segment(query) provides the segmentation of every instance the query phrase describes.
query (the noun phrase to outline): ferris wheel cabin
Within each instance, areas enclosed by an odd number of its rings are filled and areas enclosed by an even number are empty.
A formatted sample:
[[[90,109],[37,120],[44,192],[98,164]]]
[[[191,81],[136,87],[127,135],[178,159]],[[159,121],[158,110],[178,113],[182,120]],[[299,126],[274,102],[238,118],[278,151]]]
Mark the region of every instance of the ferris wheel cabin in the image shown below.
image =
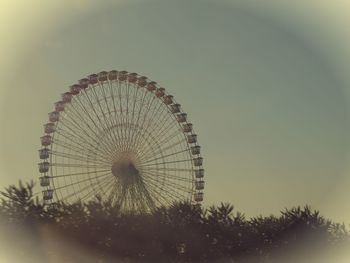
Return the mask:
[[[185,125],[184,123],[182,127],[183,131],[183,132],[188,133],[192,132],[192,127],[193,127],[192,123],[186,123]]]
[[[153,81],[152,81],[148,83],[146,88],[147,88],[148,91],[153,92],[155,89],[156,91],[156,85],[157,83]]]
[[[125,81],[127,78],[127,73],[129,72],[122,70],[124,71],[120,71],[118,74],[118,80],[121,81]]]
[[[109,72],[108,75],[108,79],[111,80],[116,80],[117,78],[118,72],[115,70],[113,70]]]
[[[49,168],[49,162],[45,161],[43,162],[38,164],[39,168],[39,172],[41,173],[45,173],[48,172]]]
[[[70,93],[70,92],[66,92],[62,94],[62,100],[64,103],[68,103],[71,102],[73,94]]]
[[[155,93],[156,97],[161,98],[159,97],[163,97],[165,93],[165,89],[163,88],[158,88]]]
[[[196,190],[203,190],[204,188],[204,186],[205,182],[203,181],[197,181],[196,180],[195,185]]]
[[[92,74],[88,76],[89,82],[89,84],[93,85],[97,83],[98,81],[98,75],[96,74]]]
[[[51,122],[50,123],[46,123],[44,126],[44,129],[45,133],[49,134],[54,132],[55,130],[55,123]]]
[[[195,193],[194,196],[194,200],[197,202],[202,202],[203,200],[203,193],[201,192],[197,192],[199,193]]]
[[[187,118],[187,114],[185,113],[180,113],[182,114],[178,114],[176,117],[177,121],[180,123],[186,122]]]
[[[136,83],[137,81],[137,73],[131,73],[129,74],[128,75],[128,82],[132,83]]]
[[[142,76],[138,78],[138,86],[141,87],[145,87],[147,84],[147,77],[143,76]]]
[[[89,83],[89,79],[85,78],[82,79],[78,81],[78,82],[81,88],[82,89],[86,89],[87,88]]]
[[[48,176],[43,176],[39,178],[40,182],[40,185],[43,187],[49,186],[50,184],[50,177]]]
[[[41,137],[41,142],[42,146],[47,146],[51,144],[52,143],[52,139],[50,135],[46,135]]]
[[[196,143],[197,141],[197,135],[195,134],[191,134],[187,136],[187,142],[191,144],[192,143]]]
[[[202,148],[198,145],[194,146],[191,147],[191,152],[193,155],[197,155],[200,154],[200,148]]]
[[[199,170],[195,170],[195,177],[198,178],[203,178],[204,176],[204,169],[197,169]]]
[[[49,149],[45,148],[39,150],[39,155],[40,159],[45,159],[49,158]]]
[[[101,82],[107,81],[108,77],[108,73],[107,71],[103,71],[99,73],[98,76],[98,80]]]
[[[50,200],[53,198],[53,190],[51,189],[47,190],[44,190],[43,193],[43,198],[45,201]]]
[[[59,117],[59,112],[55,111],[54,111],[50,113],[49,114],[49,120],[50,122],[54,122],[58,121]]]
[[[179,104],[174,104],[172,105],[171,105],[170,109],[172,113],[179,113],[180,111],[180,109],[181,105]]]
[[[55,110],[56,112],[60,112],[64,110],[65,103],[63,101],[59,101],[55,103],[54,102]]]
[[[74,95],[80,94],[79,93],[81,89],[81,86],[78,84],[73,84],[75,85],[71,85],[70,88],[70,93]]]
[[[167,105],[169,105],[173,103],[173,96],[172,95],[168,95],[164,97],[164,103]]]
[[[203,158],[202,157],[198,157],[193,159],[194,163],[194,166],[202,166],[203,162]]]

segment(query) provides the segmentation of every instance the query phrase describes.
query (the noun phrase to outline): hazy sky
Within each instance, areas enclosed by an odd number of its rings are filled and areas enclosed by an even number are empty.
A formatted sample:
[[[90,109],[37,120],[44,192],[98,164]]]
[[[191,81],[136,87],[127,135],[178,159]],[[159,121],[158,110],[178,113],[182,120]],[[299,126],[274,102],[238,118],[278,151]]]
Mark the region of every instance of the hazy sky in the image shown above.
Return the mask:
[[[273,213],[295,205],[310,204],[331,218],[350,223],[349,162],[349,119],[350,79],[348,73],[350,57],[348,29],[350,25],[350,5],[348,1],[262,1],[212,1],[144,1],[12,1],[0,1],[0,56],[0,75],[2,83],[0,87],[0,187],[22,180],[38,179],[37,166],[40,137],[43,133],[42,125],[47,121],[47,114],[69,85],[90,73],[113,69],[137,72],[163,85],[182,105],[195,127],[205,160],[206,177],[205,204],[229,201],[249,216]]]

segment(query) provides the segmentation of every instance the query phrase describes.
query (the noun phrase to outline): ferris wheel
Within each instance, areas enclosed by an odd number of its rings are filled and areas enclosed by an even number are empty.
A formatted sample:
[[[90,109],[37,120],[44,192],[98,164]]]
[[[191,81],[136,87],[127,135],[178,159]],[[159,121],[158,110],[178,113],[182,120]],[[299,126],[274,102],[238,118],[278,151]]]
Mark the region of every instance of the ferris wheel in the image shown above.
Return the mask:
[[[39,164],[40,184],[43,188],[43,201],[49,205],[54,205],[61,202],[72,203],[78,201],[89,201],[97,196],[114,204],[124,211],[141,212],[151,211],[157,207],[170,205],[176,201],[188,201],[198,205],[203,199],[204,181],[203,159],[201,156],[196,134],[180,104],[157,83],[135,73],[113,70],[109,72],[103,71],[98,74],[92,74],[70,87],[68,92],[63,93],[61,100],[54,104],[54,111],[49,113],[49,122],[44,125],[44,134],[41,138],[42,148],[38,151],[41,160]]]

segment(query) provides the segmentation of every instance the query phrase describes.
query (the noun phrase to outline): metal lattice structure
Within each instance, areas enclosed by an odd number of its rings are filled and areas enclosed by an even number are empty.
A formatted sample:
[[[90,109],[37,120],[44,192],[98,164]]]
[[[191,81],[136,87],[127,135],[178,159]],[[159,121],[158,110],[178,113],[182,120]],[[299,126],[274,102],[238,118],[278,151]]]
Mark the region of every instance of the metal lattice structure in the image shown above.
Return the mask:
[[[39,164],[40,184],[43,188],[43,200],[50,205],[63,201],[69,203],[77,201],[86,201],[97,196],[110,201],[125,211],[146,212],[162,205],[170,205],[175,201],[185,200],[197,204],[203,200],[204,177],[203,160],[194,130],[185,113],[175,99],[156,83],[139,74],[113,70],[90,75],[71,86],[68,92],[62,94],[62,99],[54,104],[54,111],[49,114],[49,122],[44,125],[45,135],[40,138],[42,147],[39,151],[41,161]]]

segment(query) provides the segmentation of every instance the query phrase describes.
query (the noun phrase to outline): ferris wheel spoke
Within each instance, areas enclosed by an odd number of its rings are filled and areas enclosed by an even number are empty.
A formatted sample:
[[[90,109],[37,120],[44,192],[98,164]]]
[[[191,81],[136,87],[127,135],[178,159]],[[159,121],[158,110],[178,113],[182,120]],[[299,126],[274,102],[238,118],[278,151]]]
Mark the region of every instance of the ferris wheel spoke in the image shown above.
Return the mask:
[[[84,119],[80,114],[78,110],[75,108],[73,104],[70,105],[72,105],[71,109],[74,109],[74,112],[75,112],[81,117],[77,117],[82,121],[80,122],[85,123],[89,130],[93,131],[93,133],[95,137],[94,138],[85,131],[85,129],[80,126],[79,125],[73,118],[72,121],[73,122],[76,129],[78,130],[82,130],[88,137],[88,138],[92,139],[92,141],[98,144],[99,143],[95,138],[98,138],[99,138],[99,136],[93,129]],[[101,132],[100,128],[99,128],[83,105],[82,106],[82,111],[85,112],[85,113],[93,123],[95,125],[97,132]],[[109,153],[111,152],[111,149],[109,149],[109,146],[105,144],[103,144],[104,148],[106,148],[102,151]],[[76,101],[80,103],[80,100],[79,99]],[[72,124],[72,123],[68,120],[69,123]],[[73,112],[73,116],[75,116],[75,115]]]
[[[90,143],[85,141],[81,141],[72,136],[70,136],[70,133],[66,132],[66,131],[59,128],[56,130],[57,134],[61,135],[63,138],[67,139],[66,143],[68,144],[67,140],[68,141],[71,142],[72,147],[75,147],[79,149],[86,154],[87,153],[92,153],[96,155],[98,155],[102,151],[94,145]],[[108,152],[102,152],[102,153],[105,156],[109,156]]]
[[[107,108],[108,112],[108,116],[109,118],[106,118],[110,120],[111,127],[114,127],[118,125],[117,120],[117,118],[110,118],[110,116],[112,116],[112,112],[110,109],[107,97],[105,90],[105,85],[99,83],[101,92],[102,92],[105,104]],[[120,147],[121,147],[121,138],[119,134],[118,129],[110,129],[111,133],[111,134],[114,138],[115,143]],[[108,83],[109,85],[109,82]]]
[[[73,144],[71,144],[62,140],[57,138],[57,136],[52,140],[54,144],[55,143],[56,146],[59,146],[64,149],[68,149],[78,153],[82,153],[82,154],[86,153],[87,149],[82,148]]]
[[[125,187],[123,187],[125,193],[123,197],[123,202],[122,200],[123,205],[126,209],[127,210],[134,210],[137,205],[141,210],[145,209],[143,207],[143,201],[140,202],[139,194],[141,193],[135,193],[135,188],[137,187],[136,185],[133,187],[129,186]]]
[[[118,188],[118,184],[116,182],[112,182],[114,183],[111,183],[109,187],[108,187],[105,192],[104,190],[105,195],[109,196],[107,197],[107,201],[111,203],[112,204],[114,204],[114,200],[116,195],[117,195],[119,191]]]
[[[178,151],[167,155],[163,155],[160,157],[152,159],[144,159],[143,164],[148,164],[148,163],[156,161],[160,159],[163,159],[174,156],[175,155],[180,154],[186,152],[188,152],[188,149],[183,149],[185,150]]]
[[[152,127],[151,131],[148,132],[152,133],[155,131],[157,131],[159,134],[161,130],[162,132],[163,127],[167,124],[171,125],[175,123],[172,121],[170,121],[171,119],[170,115],[169,117],[170,112],[167,106],[162,102],[160,102],[161,106],[163,106],[163,111],[162,115],[159,115],[159,118],[157,122],[155,123],[151,123],[149,124],[153,124]],[[168,127],[170,126],[165,126]]]
[[[94,188],[89,185],[86,186],[80,189],[74,194],[79,195],[81,196],[79,199],[79,200],[83,200],[87,198],[89,196],[91,196],[91,193],[94,193],[95,196],[96,192]],[[109,184],[113,179],[113,178],[106,176],[107,177],[102,177],[102,178],[98,183],[99,186],[105,187],[109,185]],[[87,191],[88,190],[89,190],[88,193],[83,196],[80,195]]]
[[[96,191],[93,189],[91,190],[91,185],[88,185],[81,188],[77,191],[72,192],[74,193],[69,194],[62,198],[63,202],[65,200],[69,200],[69,198],[73,197],[75,195],[77,196],[81,194],[85,191],[90,189],[90,191],[87,193],[92,193]],[[110,183],[111,179],[110,177],[105,177],[104,179],[103,177],[101,184],[104,186],[108,185]],[[79,198],[79,200],[83,200],[83,197],[85,200],[85,194],[84,196]]]
[[[158,148],[160,149],[156,152],[151,152],[150,150],[141,154],[142,161],[143,160],[147,159],[146,160],[150,158],[153,158],[160,155],[160,154],[164,154],[167,151],[175,147],[184,143],[183,140],[184,139],[181,139],[163,148],[161,147]],[[187,148],[187,145],[186,146]]]
[[[149,178],[144,182],[147,184],[152,185],[161,191],[166,195],[170,195],[172,198],[173,199],[182,199],[187,198],[182,194],[178,193],[173,187],[170,187],[170,185],[166,184],[159,185],[159,184],[156,180]]]
[[[167,188],[171,188],[178,191],[181,190],[183,192],[190,193],[192,192],[188,191],[188,188],[183,185],[174,183],[173,179],[168,181],[163,179],[165,178],[160,176],[160,178],[163,178],[162,182],[164,189]],[[148,175],[147,180],[151,180],[156,183],[160,184],[161,182],[157,179],[153,178],[155,177],[149,176]]]
[[[156,198],[155,197],[156,202],[162,205],[164,205],[160,200],[160,199],[164,201],[168,204],[166,205],[170,205],[172,204],[169,199],[164,197],[166,195],[163,193],[160,192],[162,191],[158,191],[157,192],[158,188],[154,186],[154,188],[152,183],[146,183],[145,181],[145,186],[148,186],[149,193],[150,191]]]
[[[71,111],[67,113],[67,116],[70,116],[69,120],[74,123],[75,128],[79,129],[77,130],[82,130],[88,137],[93,139],[90,134],[87,133],[87,130],[91,131],[94,136],[97,137],[101,129],[100,128],[92,117],[89,112],[86,108],[82,103],[79,96],[78,98],[77,96],[76,103],[70,103],[66,110],[67,110]],[[91,123],[89,124],[89,123],[86,119],[86,118],[87,117]],[[90,124],[92,124],[95,128],[95,131],[94,128],[90,126]],[[86,117],[83,116],[82,114],[83,112],[86,116]],[[79,109],[75,108],[79,106]],[[79,121],[80,123],[76,122]],[[81,125],[83,124],[84,126]]]
[[[117,109],[115,101],[114,89],[112,87],[111,82],[108,81],[108,85],[110,94],[111,94],[112,104],[114,111],[114,118],[111,119],[114,119],[116,121],[115,124],[115,125],[119,125],[119,123],[116,113],[117,113]],[[119,129],[115,130],[114,128],[114,133],[118,140],[119,141],[121,141],[121,134],[119,133]]]
[[[168,108],[166,106],[165,108],[163,103],[158,101],[158,107],[154,107],[153,111],[151,115],[152,116],[148,123],[148,124],[144,130],[144,131],[148,131],[148,130],[152,123],[153,124],[154,124],[154,120],[156,120],[156,118],[160,123],[164,122],[164,118],[165,118],[168,112]],[[158,112],[158,114],[155,113]],[[157,118],[156,117],[157,115]]]
[[[171,123],[169,123],[171,124],[167,126],[166,131],[165,129],[160,132],[162,133],[158,132],[155,134],[153,134],[152,132],[148,133],[153,135],[152,136],[156,138],[160,138],[165,134],[168,129],[169,131],[171,127],[172,128],[176,127],[176,123],[175,125]],[[167,142],[169,138],[171,138],[173,134],[177,134],[179,132],[175,131],[174,133],[169,136],[166,137],[161,140],[157,140],[157,142],[160,146],[161,145],[165,142]],[[141,144],[140,148],[144,147],[145,142],[146,143],[145,141]]]
[[[68,142],[70,142],[69,144],[71,144],[73,148],[74,147],[78,148],[84,151],[84,150],[88,149],[93,150],[97,149],[92,145],[89,143],[85,143],[75,139],[74,137],[70,136],[70,134],[63,130],[59,129],[57,129],[56,132],[56,134],[61,135],[59,136],[64,138],[61,138],[66,140],[65,142],[68,144]],[[90,148],[86,148],[88,147],[92,147],[92,149]],[[56,136],[56,141],[58,140]]]
[[[120,82],[122,81],[117,81],[117,87],[119,102],[120,115],[121,123],[124,123],[125,120],[124,119],[123,109],[122,98],[122,85],[124,84]],[[123,137],[125,137],[125,133],[123,128],[121,128],[121,133]],[[126,151],[126,147],[124,143],[123,144],[122,151]]]
[[[173,122],[169,120],[171,120],[171,116],[169,116],[169,110],[166,106],[162,105],[162,102],[160,102],[160,106],[162,106],[163,110],[159,115],[159,119],[158,117],[154,123],[154,121],[155,119],[150,120],[147,126],[147,131],[152,134],[155,132],[153,131],[157,131],[159,132],[169,121],[169,124],[173,124]]]
[[[79,161],[81,161],[100,164],[110,164],[110,162],[109,162],[104,159],[100,159],[95,156],[95,158],[88,152],[84,153],[87,154],[84,156],[79,154],[75,154],[67,153],[64,151],[59,151],[59,149],[54,150],[50,151],[50,154],[59,157],[67,158]]]
[[[157,172],[156,175],[159,177],[161,177],[169,180],[180,181],[191,183],[195,182],[192,180],[194,179],[189,179],[188,177],[184,177],[178,176],[172,174],[164,173]],[[149,175],[154,176],[155,173],[150,173],[146,170],[142,172],[145,176]]]
[[[155,96],[148,96],[148,102],[146,103],[147,107],[144,114],[143,115],[142,124],[141,122],[140,130],[136,135],[136,136],[133,141],[134,142],[131,142],[133,146],[137,145],[140,138],[141,136],[141,139],[146,130],[145,127],[145,122],[148,117],[150,110],[156,98]]]
[[[121,130],[123,135],[124,141],[123,146],[124,144],[124,151],[129,151],[130,149],[128,142],[128,117],[128,108],[127,104],[128,102],[127,93],[128,83],[125,81],[121,82],[120,83],[118,91],[119,91],[120,106],[122,110],[123,114],[122,113],[123,119],[123,123],[122,130]]]
[[[155,171],[155,172],[164,170],[167,171],[184,172],[193,172],[193,169],[179,168],[157,167],[159,168],[151,167],[147,167],[147,169],[145,168],[142,168],[143,172],[146,169],[148,171]]]
[[[69,184],[55,188],[55,190],[59,190],[65,188],[71,187],[71,186],[79,184],[84,182],[91,181],[93,179],[99,178],[110,175],[109,171],[108,173],[105,173],[98,176],[96,176],[92,178],[89,177],[79,181],[75,181],[74,183]]]
[[[66,128],[66,129],[70,130],[71,133],[75,134],[77,138],[84,137],[82,136],[87,136],[87,138],[82,138],[86,140],[92,140],[93,142],[94,138],[87,132],[88,129],[86,129],[88,126],[89,130],[92,128],[87,124],[78,124],[76,119],[78,119],[78,121],[82,122],[80,117],[77,117],[74,112],[73,110],[72,112],[73,107],[72,106],[69,110],[66,106],[66,111],[69,111],[69,117],[67,114],[63,116],[61,116],[60,121],[57,126],[61,126],[65,127],[60,129],[62,129]]]
[[[96,149],[96,145],[95,147],[92,143],[96,142],[95,140],[88,138],[83,137],[72,129],[72,128],[68,126],[63,122],[61,122],[59,126],[58,124],[56,128],[57,133],[62,133],[67,134],[69,140],[72,141],[76,142],[80,142],[84,145],[88,145],[93,148]],[[59,127],[61,126],[64,126],[64,128]],[[66,130],[67,129],[69,130],[69,132]],[[64,129],[65,127],[66,129]]]
[[[129,109],[129,99],[130,83],[128,82],[127,81],[124,85],[125,94],[124,94],[126,102],[124,103],[125,109],[125,125],[124,134],[127,142],[129,139],[128,134],[130,130]],[[128,143],[126,143],[126,150],[130,151],[130,144]]]
[[[162,182],[167,184],[169,186],[173,187],[177,189],[181,189],[182,191],[186,192],[189,190],[184,186],[180,184],[176,183],[177,182],[173,180],[169,180],[170,178],[169,176],[165,176],[161,174],[155,173],[151,173],[147,172],[143,174],[149,175],[144,177],[152,180],[158,181],[159,178],[163,178]],[[191,193],[192,192],[187,192],[189,193]]]
[[[74,138],[75,139],[82,140],[88,142],[91,140],[93,142],[97,142],[96,139],[86,132],[86,130],[84,126],[78,124],[74,118],[63,118],[57,126],[56,129],[59,129],[68,133],[66,130],[67,129],[71,132],[69,132]],[[73,115],[70,117],[75,117],[74,113],[70,114]],[[95,135],[96,138],[97,136],[97,134],[93,134]],[[90,130],[92,128],[88,126]],[[81,133],[77,132],[79,131],[83,132]],[[88,136],[86,137],[82,136],[84,135]],[[61,129],[60,126],[63,126]]]
[[[108,180],[105,182],[101,184],[100,183],[97,191],[93,189],[92,190],[88,192],[80,198],[81,201],[88,200],[92,198],[93,197],[101,196],[101,195],[105,196],[105,195],[113,186],[114,185],[113,180],[115,178],[108,178],[111,180]],[[108,202],[108,199],[107,200]]]
[[[79,153],[84,154],[88,153],[92,153],[96,156],[100,157],[101,158],[106,158],[98,153],[91,151],[91,149],[83,149],[74,145],[70,144],[67,143],[56,138],[54,138],[53,141],[56,145],[57,147],[57,145],[62,147],[73,151]]]
[[[108,105],[109,105],[107,97],[105,90],[105,86],[100,84],[101,89],[103,92],[105,103],[109,113],[109,117],[110,123],[113,125],[110,127],[115,127],[121,125],[119,122],[116,113],[117,115],[117,110],[114,98],[114,95],[112,87],[110,82],[108,80],[108,84],[110,95],[111,98],[113,103],[112,104],[114,110],[111,111]],[[122,136],[119,132],[119,129],[109,129],[109,130],[111,134],[114,138],[114,143],[117,147],[119,150],[123,148],[122,140]],[[114,118],[112,118],[112,113],[114,112]]]
[[[59,167],[67,167],[84,168],[105,168],[108,166],[104,165],[94,165],[80,164],[76,164],[60,163],[51,163],[50,166]]]
[[[177,134],[181,132],[181,128],[180,130],[178,123],[174,122],[176,123],[169,122],[169,124],[167,126],[163,125],[157,129],[157,133],[156,131],[155,136],[160,137],[165,136],[169,131],[174,130],[175,130],[174,132],[166,137],[165,137],[159,142],[162,143],[169,140],[168,139],[172,137],[173,134]],[[157,128],[156,126],[155,128]]]
[[[182,143],[186,145],[186,149],[187,147],[187,142],[184,140],[187,139],[183,137],[181,133],[180,134],[178,130],[176,130],[172,133],[169,133],[166,137],[165,134],[161,135],[158,136],[160,137],[164,137],[163,139],[158,142],[159,146],[160,144],[159,151],[164,153],[165,151],[170,149]],[[178,138],[179,135],[180,137],[180,139],[174,142],[174,140]],[[170,144],[171,143],[173,144]]]
[[[175,163],[189,162],[193,162],[192,161],[191,159],[185,159],[181,160],[177,160],[164,162],[159,163],[143,164],[138,166],[142,168],[143,167],[158,165],[166,164]]]
[[[122,208],[125,204],[124,201],[125,203],[124,199],[126,198],[127,192],[125,188],[121,187],[120,190],[120,194],[115,196],[115,204],[117,204],[117,206]]]
[[[90,93],[85,91],[84,95],[86,95],[83,97],[87,99],[87,103],[89,103],[91,108],[99,123],[100,127],[97,124],[93,119],[88,112],[87,110],[86,112],[87,114],[99,132],[101,130],[100,128],[102,128],[102,131],[105,131],[109,129],[106,127],[105,126],[101,120],[101,119],[96,111],[90,98],[89,94]],[[115,153],[115,150],[108,145],[105,144],[104,146],[108,149],[109,149],[110,152]],[[108,134],[104,134],[113,142],[113,144],[117,145],[117,144],[111,136],[107,133]],[[86,110],[83,104],[79,98],[78,96],[78,100],[81,106]]]
[[[129,96],[130,84],[128,81],[126,85],[126,91],[127,89],[126,94],[126,134],[127,134],[130,129],[128,126],[129,124]],[[127,136],[129,135],[126,135],[126,139],[127,138],[128,138]]]
[[[128,188],[125,200],[125,206],[128,207],[128,210],[134,210],[136,205],[138,205],[139,209],[141,210],[145,209],[143,208],[144,204],[137,201],[139,196],[139,195],[135,193],[135,186],[133,187],[128,187]]]
[[[144,148],[138,147],[135,151],[135,153],[140,160],[142,160],[142,155],[145,150],[149,151],[153,153],[155,150],[155,148],[159,148],[160,146],[157,141],[153,136],[149,134],[149,135],[144,137],[144,139],[147,143],[146,146],[148,146],[147,148],[143,147]],[[153,145],[155,146],[152,146]]]
[[[137,185],[133,186],[135,187],[130,187],[128,193],[128,197],[126,203],[129,208],[129,210],[133,211],[133,210],[137,209],[143,212],[145,212],[147,209],[147,198],[143,195],[145,194],[141,192],[140,193]]]
[[[147,94],[144,89],[139,87],[136,85],[134,85],[136,92],[134,92],[134,101],[132,113],[132,123],[139,123],[140,112],[144,104],[144,100]],[[137,129],[131,130],[130,131],[130,136],[129,136],[131,143],[133,138],[136,131],[138,131],[139,127],[139,125],[137,125]],[[137,95],[139,94],[140,92],[140,98],[138,99]],[[136,122],[135,120],[136,117]]]
[[[158,125],[155,123],[153,123],[153,120],[150,121],[144,130],[144,131],[142,135],[141,137],[140,135],[140,139],[143,138],[144,140],[145,136],[146,131],[148,136],[153,135],[153,137],[159,138],[155,136],[154,136],[153,132],[158,126],[160,122],[163,126],[166,122],[167,121],[163,119],[159,119],[161,120],[158,120]],[[143,141],[139,146],[138,144],[139,148],[140,148],[144,147],[145,143],[145,141]],[[149,128],[152,123],[153,125],[153,129],[151,130],[149,130]],[[166,109],[165,113],[167,113],[168,110]],[[164,108],[163,106],[163,110],[164,112]],[[160,106],[162,106],[161,103]],[[165,115],[166,117],[166,114]]]
[[[142,161],[142,156],[146,150],[148,152],[155,152],[155,148],[160,148],[160,146],[156,138],[151,134],[146,134],[143,139],[144,141],[143,145],[144,146],[138,145],[135,151],[135,153]],[[153,145],[155,146],[152,146]]]
[[[129,118],[129,111],[128,113],[126,109],[124,109],[125,104],[121,103],[121,106],[123,110],[123,124],[121,129],[120,130],[122,134],[123,138],[122,140],[123,146],[123,150],[126,151],[130,151],[131,149],[129,141],[130,141],[130,130],[139,128],[136,126],[132,127],[134,123],[130,123]],[[119,93],[122,94],[123,87],[126,85],[122,83],[121,82]],[[120,99],[123,100],[123,95],[119,95],[122,96]]]
[[[81,102],[80,97],[77,97],[78,100],[80,105],[86,110],[86,115],[87,113],[88,117],[89,115],[91,120],[98,129],[100,129],[100,127],[98,126],[100,125],[102,129],[103,131],[105,128],[104,124],[101,120],[98,113],[97,112],[91,99],[89,95],[90,92],[85,91],[84,96],[85,94],[84,99],[85,97],[90,105],[90,110],[91,108],[93,112],[95,117],[96,117],[99,124],[97,126],[97,124],[90,115],[84,106],[85,105]],[[95,92],[95,89],[89,89],[92,90]],[[98,102],[99,106],[101,105]]]
[[[132,109],[130,125],[135,125],[134,124],[135,112],[135,107],[137,102],[136,97],[137,99],[137,95],[139,91],[139,88],[135,86],[134,87],[133,100],[133,104]],[[132,126],[129,129],[128,134],[128,138],[130,138],[132,133],[131,134],[132,128]]]
[[[137,184],[138,192],[142,192],[144,194],[142,194],[140,202],[142,202],[143,199],[145,199],[148,207],[150,210],[154,210],[155,206],[155,205],[154,201],[144,183],[143,180],[142,180],[140,184]]]
[[[135,210],[136,205],[139,209],[144,211],[144,203],[143,205],[144,200],[140,201],[140,195],[141,193],[135,191],[137,187],[137,185],[136,185],[132,187],[131,186],[127,187],[126,194],[124,202],[125,208],[126,206],[128,210]]]
[[[92,90],[95,95],[96,101],[99,106],[100,110],[101,110],[102,116],[105,122],[108,126],[108,127],[112,127],[116,125],[115,124],[113,121],[113,118],[109,118],[110,115],[111,117],[111,112],[105,91],[105,87],[104,87],[103,83],[98,82],[98,87],[99,85],[98,92],[100,94],[101,94],[102,99],[99,99],[99,95],[97,93],[96,89]],[[114,135],[116,134],[112,133],[111,134],[114,138],[114,139],[115,144],[118,140]],[[106,111],[107,109],[107,113]]]
[[[95,112],[97,116],[98,119],[103,127],[103,130],[109,130],[102,124],[109,125],[106,127],[110,127],[111,126],[109,122],[106,117],[106,115],[103,109],[98,96],[96,92],[96,89],[92,89],[93,93],[95,97],[95,101],[96,101],[102,114],[104,121],[104,123],[103,124],[100,118],[99,118],[97,113]],[[113,136],[110,136],[112,135],[108,133],[110,139],[112,139],[113,143],[116,144],[117,144],[116,138],[113,138]]]
[[[82,116],[81,112],[88,116],[88,112],[80,107],[78,103],[80,102],[78,101],[77,100],[77,104],[72,103],[67,106],[66,107],[65,111],[66,115],[64,116],[63,117],[63,121],[59,122],[62,124],[65,121],[78,131],[82,131],[87,137],[93,140],[95,138],[91,136],[94,135],[93,136],[97,137],[99,129],[91,127],[89,123],[84,116]],[[92,124],[94,124],[95,125],[93,120],[91,120]],[[80,110],[77,109],[76,106],[80,108]],[[92,134],[88,133],[89,130]],[[68,124],[67,127],[69,127]]]
[[[130,210],[128,206],[128,200],[129,194],[128,189],[125,188],[120,185],[119,184],[118,190],[118,194],[115,195],[115,197],[114,201],[116,205],[125,211]],[[132,200],[135,202],[136,202],[136,200]]]
[[[110,171],[110,169],[105,169],[101,170],[96,170],[88,172],[88,171],[81,172],[77,173],[69,173],[60,175],[50,176],[50,178],[57,178],[73,176],[81,175],[94,174],[98,174],[98,173]]]
[[[137,115],[136,123],[139,123],[140,119],[141,112],[143,108],[146,96],[148,95],[148,91],[147,93],[144,89],[143,91],[143,94],[140,106],[139,105],[139,109]],[[141,127],[138,127],[138,129],[133,130],[130,140],[131,145],[133,145],[135,138],[135,137],[140,131]]]

